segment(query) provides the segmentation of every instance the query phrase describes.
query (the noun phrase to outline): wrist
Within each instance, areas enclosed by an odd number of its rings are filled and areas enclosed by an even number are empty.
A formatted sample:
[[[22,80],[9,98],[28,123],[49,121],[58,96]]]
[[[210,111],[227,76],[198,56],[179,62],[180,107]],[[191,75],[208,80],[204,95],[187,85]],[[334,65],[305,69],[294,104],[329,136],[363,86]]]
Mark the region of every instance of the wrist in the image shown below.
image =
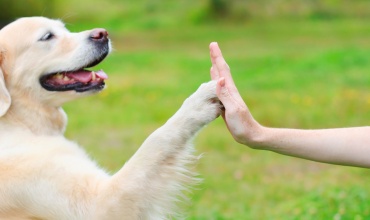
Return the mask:
[[[246,125],[245,133],[242,134],[237,136],[234,136],[234,138],[237,142],[248,146],[254,149],[260,149],[264,147],[265,139],[266,139],[269,128],[263,126],[258,123],[257,121],[253,120],[252,124]]]
[[[265,139],[267,135],[265,134],[268,132],[268,128],[256,123],[252,131],[251,129],[246,136],[247,137],[244,144],[254,149],[261,149],[264,147]]]

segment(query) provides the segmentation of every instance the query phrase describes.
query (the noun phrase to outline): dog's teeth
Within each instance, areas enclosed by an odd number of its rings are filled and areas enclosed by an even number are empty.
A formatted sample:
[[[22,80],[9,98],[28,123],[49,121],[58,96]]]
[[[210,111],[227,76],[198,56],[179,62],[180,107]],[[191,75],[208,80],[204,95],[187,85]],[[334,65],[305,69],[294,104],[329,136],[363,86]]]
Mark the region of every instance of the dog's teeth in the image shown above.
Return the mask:
[[[92,71],[92,81],[95,81],[96,79],[96,75],[94,71]]]
[[[67,76],[64,76],[63,80],[65,81],[69,81],[71,79]]]
[[[59,73],[58,73],[54,76],[58,79],[63,79],[63,75]]]

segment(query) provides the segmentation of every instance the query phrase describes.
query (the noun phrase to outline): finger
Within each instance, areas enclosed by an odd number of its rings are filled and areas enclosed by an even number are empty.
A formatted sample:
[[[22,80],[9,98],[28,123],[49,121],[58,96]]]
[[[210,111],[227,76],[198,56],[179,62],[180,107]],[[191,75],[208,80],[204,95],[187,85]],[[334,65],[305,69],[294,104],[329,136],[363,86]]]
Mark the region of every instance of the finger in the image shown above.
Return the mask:
[[[210,70],[211,79],[214,80],[218,80],[219,78],[219,74],[217,68],[214,66],[212,66]]]
[[[217,94],[218,97],[223,104],[226,111],[231,111],[238,108],[246,108],[246,104],[244,102],[242,98],[237,90],[231,90],[226,84],[225,78],[224,77],[220,77],[220,78],[217,82],[216,90]]]
[[[230,74],[230,70],[229,67],[224,59],[222,55],[222,53],[218,45],[218,43],[214,42],[213,41],[210,45],[210,50],[212,65],[217,67],[218,70],[220,74],[222,74],[223,77],[227,77],[227,75],[231,75]],[[223,74],[227,74],[225,75]]]
[[[216,63],[216,59],[215,59],[217,55],[215,52],[215,51],[218,47],[218,43],[216,42],[211,42],[209,46],[210,52],[210,56],[212,64],[215,64]]]
[[[225,93],[224,92],[225,97],[230,97],[229,99],[234,101],[239,107],[243,107],[246,106],[238,91],[238,90],[234,82],[231,74],[230,69],[223,57],[220,49],[217,43],[215,42],[214,42],[210,44],[211,58],[213,66],[212,72],[214,68],[218,70],[219,83],[220,82],[222,83],[217,86],[220,86],[220,92],[224,91]],[[219,79],[224,78],[221,80]]]
[[[225,109],[227,110],[234,107],[235,105],[235,103],[232,97],[231,96],[229,89],[225,85],[225,79],[226,78],[222,77],[217,81],[216,92],[219,99],[222,103],[223,104]]]
[[[219,75],[219,70],[217,64],[221,58],[221,61],[223,58],[217,42],[212,42],[210,45],[210,54],[212,65],[213,67],[217,69]]]
[[[230,90],[235,92],[238,93],[238,92],[232,77],[229,66],[228,65],[222,55],[222,53],[217,43],[214,42],[210,44],[211,57],[213,68],[214,70],[216,68],[218,72],[218,77],[224,77],[225,79],[226,85],[229,89]],[[214,71],[216,72],[217,71],[213,70]]]
[[[212,42],[209,47],[210,51],[210,55],[212,66],[210,71],[211,79],[214,80],[218,80],[219,78],[219,73],[217,68],[216,65],[215,61],[212,56],[213,56],[212,52],[212,48],[213,48],[215,44],[217,44],[216,42]]]

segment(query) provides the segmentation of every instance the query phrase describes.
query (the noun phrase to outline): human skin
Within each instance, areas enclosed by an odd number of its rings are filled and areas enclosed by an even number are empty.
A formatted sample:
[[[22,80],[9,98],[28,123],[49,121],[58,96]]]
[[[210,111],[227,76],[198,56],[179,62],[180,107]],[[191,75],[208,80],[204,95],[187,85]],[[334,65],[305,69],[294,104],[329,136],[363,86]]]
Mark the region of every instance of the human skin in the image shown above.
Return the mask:
[[[231,134],[237,142],[248,146],[254,149],[258,149],[267,150],[282,154],[325,163],[370,168],[370,126],[311,130],[280,128],[271,128],[263,126],[254,119],[247,106],[240,95],[231,75],[230,69],[222,55],[221,51],[217,43],[214,42],[210,44],[210,53],[212,66],[210,71],[212,80],[217,80],[217,94],[225,109],[222,115],[225,122]]]

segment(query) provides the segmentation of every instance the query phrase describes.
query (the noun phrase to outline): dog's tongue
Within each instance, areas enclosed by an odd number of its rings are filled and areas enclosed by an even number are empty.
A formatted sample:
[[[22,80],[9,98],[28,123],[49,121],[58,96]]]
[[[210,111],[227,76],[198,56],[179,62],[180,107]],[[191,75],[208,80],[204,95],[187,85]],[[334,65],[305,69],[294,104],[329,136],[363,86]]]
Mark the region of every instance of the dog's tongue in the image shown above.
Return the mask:
[[[91,81],[92,77],[92,73],[90,71],[80,70],[82,71],[70,72],[71,73],[66,73],[66,77],[67,75],[68,77],[76,80],[76,81],[86,83]]]
[[[91,81],[93,77],[92,75],[95,74],[95,76],[99,78],[104,80],[108,78],[107,74],[104,71],[100,70],[96,72],[89,71],[83,70],[82,70],[74,72],[66,73],[66,77],[67,76],[70,78],[74,79],[79,82],[86,83],[90,82]]]
[[[107,79],[108,79],[108,75],[102,70],[98,70],[100,71],[95,72],[96,76],[104,80]]]

